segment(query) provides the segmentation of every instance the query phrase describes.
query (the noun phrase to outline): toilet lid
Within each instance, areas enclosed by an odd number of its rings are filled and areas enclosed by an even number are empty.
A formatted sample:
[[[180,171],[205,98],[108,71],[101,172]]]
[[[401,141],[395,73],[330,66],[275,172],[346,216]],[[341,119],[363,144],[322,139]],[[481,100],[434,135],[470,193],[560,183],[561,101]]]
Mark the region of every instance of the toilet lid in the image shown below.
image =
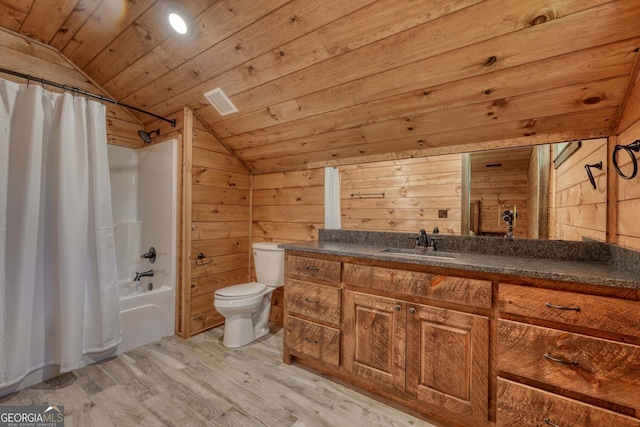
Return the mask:
[[[251,245],[253,249],[257,249],[273,251],[283,251],[285,250],[278,247],[280,243],[276,242],[255,242]]]
[[[245,283],[222,288],[216,291],[214,295],[217,296],[231,298],[249,297],[257,295],[261,293],[266,289],[266,285],[260,283],[254,282],[248,282],[250,283]]]

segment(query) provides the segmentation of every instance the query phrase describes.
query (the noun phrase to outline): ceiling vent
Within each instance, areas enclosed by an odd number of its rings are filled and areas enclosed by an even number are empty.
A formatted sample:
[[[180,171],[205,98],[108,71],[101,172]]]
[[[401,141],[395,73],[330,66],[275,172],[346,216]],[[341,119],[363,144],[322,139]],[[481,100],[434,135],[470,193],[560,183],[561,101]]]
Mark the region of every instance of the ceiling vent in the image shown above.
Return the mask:
[[[220,114],[221,116],[225,116],[239,111],[237,108],[231,101],[227,95],[223,92],[221,88],[217,88],[209,92],[203,94],[207,99]]]

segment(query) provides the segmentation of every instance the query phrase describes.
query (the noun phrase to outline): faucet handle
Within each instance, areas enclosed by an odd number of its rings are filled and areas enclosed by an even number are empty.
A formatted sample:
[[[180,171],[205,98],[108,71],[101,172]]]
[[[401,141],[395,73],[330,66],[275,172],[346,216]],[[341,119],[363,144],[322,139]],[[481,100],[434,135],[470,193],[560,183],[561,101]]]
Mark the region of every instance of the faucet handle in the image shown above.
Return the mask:
[[[418,236],[406,236],[410,239],[414,239],[415,240],[414,247],[419,247],[421,246],[421,242],[419,234]]]
[[[154,263],[156,260],[157,255],[156,251],[154,247],[150,247],[148,252],[145,253],[140,256],[140,258],[147,259],[152,263]]]
[[[433,251],[437,251],[437,249],[436,242],[444,240],[442,237],[431,237],[430,242],[430,247],[434,248],[433,249]]]

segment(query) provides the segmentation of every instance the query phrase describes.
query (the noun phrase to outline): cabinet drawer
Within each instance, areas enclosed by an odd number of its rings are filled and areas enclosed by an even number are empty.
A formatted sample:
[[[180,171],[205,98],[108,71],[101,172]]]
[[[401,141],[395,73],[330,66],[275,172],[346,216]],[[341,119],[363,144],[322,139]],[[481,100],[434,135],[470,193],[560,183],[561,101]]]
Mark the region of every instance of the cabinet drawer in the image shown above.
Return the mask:
[[[640,347],[592,337],[500,319],[498,323],[498,371],[505,373],[510,373],[629,408],[629,413],[640,413]]]
[[[343,273],[343,280],[345,284],[376,289],[425,298],[462,304],[468,306],[490,309],[492,305],[492,286],[491,281],[440,275],[396,269],[367,266],[345,263]]]
[[[498,304],[501,313],[513,314],[599,330],[638,337],[640,337],[640,302],[561,291],[499,283]]]
[[[548,425],[567,426],[593,426],[640,427],[640,420],[621,415],[604,409],[527,386],[499,378],[497,390],[497,417],[496,426],[529,427],[536,427]]]
[[[337,287],[327,286],[300,281],[293,279],[287,279],[284,289],[285,301],[285,306],[290,313],[295,313],[338,326],[340,322],[340,294],[341,290]]]
[[[285,319],[286,336],[285,334],[285,345],[295,351],[312,357],[334,366],[339,366],[340,331],[336,329],[320,325],[315,323],[302,320],[288,315]]]
[[[318,280],[326,282],[340,283],[341,263],[338,261],[332,261],[306,257],[292,256],[288,256],[286,262],[286,273],[287,277],[303,280]]]

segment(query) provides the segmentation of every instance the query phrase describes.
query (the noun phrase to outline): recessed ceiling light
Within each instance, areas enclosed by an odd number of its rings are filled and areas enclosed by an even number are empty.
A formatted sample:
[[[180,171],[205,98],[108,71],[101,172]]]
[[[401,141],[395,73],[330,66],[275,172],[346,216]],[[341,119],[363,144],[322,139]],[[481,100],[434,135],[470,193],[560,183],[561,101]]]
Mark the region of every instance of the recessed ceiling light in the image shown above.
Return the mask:
[[[178,33],[183,35],[187,33],[189,28],[185,19],[179,14],[175,11],[171,11],[168,16],[169,22],[173,29]]]

